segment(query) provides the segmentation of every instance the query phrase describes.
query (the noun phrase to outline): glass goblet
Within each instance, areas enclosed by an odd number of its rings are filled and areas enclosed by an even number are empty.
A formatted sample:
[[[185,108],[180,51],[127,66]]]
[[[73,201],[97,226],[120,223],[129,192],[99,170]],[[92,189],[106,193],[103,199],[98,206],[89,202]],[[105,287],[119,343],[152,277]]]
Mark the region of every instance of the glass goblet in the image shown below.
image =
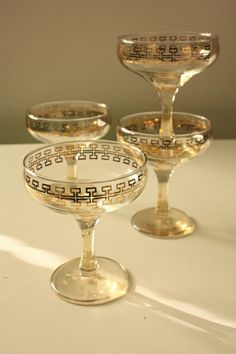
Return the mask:
[[[182,211],[169,207],[168,198],[168,183],[175,167],[180,165],[204,151],[208,148],[212,137],[211,123],[207,118],[194,114],[177,112],[173,112],[173,125],[175,132],[175,139],[171,141],[162,137],[157,133],[161,127],[162,112],[145,112],[130,115],[120,119],[117,126],[117,138],[120,142],[129,143],[138,146],[146,154],[148,163],[154,167],[158,182],[158,197],[157,206],[140,211],[135,214],[132,219],[132,223],[136,229],[154,237],[167,238],[175,238],[188,235],[195,229],[195,221]]]
[[[122,64],[131,71],[141,76],[151,83],[161,99],[162,113],[162,117],[159,134],[162,137],[168,137],[170,140],[174,135],[172,113],[175,96],[179,89],[191,78],[202,71],[209,66],[214,63],[219,53],[219,41],[218,36],[210,33],[206,33],[164,32],[152,32],[148,33],[140,33],[120,36],[118,39],[118,56]]]
[[[95,227],[103,213],[113,211],[128,204],[138,197],[144,188],[146,179],[146,158],[142,151],[133,146],[105,140],[87,141],[64,142],[41,147],[29,153],[24,160],[24,174],[26,186],[31,196],[43,205],[55,211],[73,216],[77,221],[81,229],[83,244],[80,258],[73,259],[57,268],[51,276],[51,285],[55,292],[64,300],[76,304],[89,305],[105,303],[122,296],[128,291],[128,274],[125,268],[114,260],[104,257],[96,257],[94,249],[94,235]],[[66,160],[67,156],[74,157],[80,177],[76,180],[70,180],[67,176],[67,165]]]
[[[42,142],[47,143],[54,143],[66,141],[71,141],[76,139],[81,140],[95,140],[100,139],[107,134],[111,126],[111,115],[108,106],[103,103],[88,101],[58,101],[56,102],[49,102],[35,105],[28,110],[26,114],[26,125],[29,132],[33,137]],[[77,177],[76,165],[73,159],[67,157],[68,171],[68,177],[71,179],[76,179]]]

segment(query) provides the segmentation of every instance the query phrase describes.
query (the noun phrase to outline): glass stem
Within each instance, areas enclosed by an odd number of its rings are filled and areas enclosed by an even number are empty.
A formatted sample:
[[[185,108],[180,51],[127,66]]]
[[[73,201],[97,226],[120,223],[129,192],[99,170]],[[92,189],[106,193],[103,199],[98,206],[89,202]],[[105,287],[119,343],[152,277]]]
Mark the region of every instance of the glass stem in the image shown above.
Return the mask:
[[[70,180],[76,180],[78,177],[77,172],[77,168],[76,159],[75,161],[73,157],[68,157],[66,158],[67,164],[67,178]]]
[[[163,169],[155,168],[155,172],[158,180],[158,198],[156,212],[164,214],[168,213],[169,208],[168,195],[169,184],[169,180],[174,170],[170,169]]]
[[[80,271],[82,276],[94,276],[98,271],[99,265],[98,267],[98,262],[95,255],[94,240],[95,227],[99,220],[99,218],[95,219],[94,219],[86,221],[80,219],[76,219],[80,227],[82,234],[82,250],[79,268]]]
[[[173,137],[174,135],[173,122],[172,115],[173,105],[178,88],[174,86],[175,87],[168,88],[164,87],[158,90],[158,93],[161,100],[162,110],[162,117],[161,124],[159,132],[159,136],[162,137]]]

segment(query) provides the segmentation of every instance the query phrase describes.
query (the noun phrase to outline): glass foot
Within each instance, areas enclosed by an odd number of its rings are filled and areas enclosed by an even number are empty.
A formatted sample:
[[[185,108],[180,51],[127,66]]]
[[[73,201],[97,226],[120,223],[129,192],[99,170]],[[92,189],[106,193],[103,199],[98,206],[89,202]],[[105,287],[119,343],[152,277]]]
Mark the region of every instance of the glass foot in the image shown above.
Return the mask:
[[[166,214],[157,213],[155,208],[149,208],[140,211],[135,214],[132,219],[132,223],[134,227],[138,230],[147,234],[152,237],[165,238],[177,238],[185,236],[191,234],[195,228],[196,224],[194,220],[188,216],[182,211],[174,208],[169,209],[168,213]]]
[[[99,268],[97,274],[90,276],[83,276],[79,269],[80,258],[73,259],[58,267],[53,273],[51,277],[51,286],[58,296],[64,300],[71,303],[83,305],[94,305],[106,303],[118,298],[126,294],[129,285],[128,278],[128,272],[122,265],[111,259],[103,257],[97,257]]]

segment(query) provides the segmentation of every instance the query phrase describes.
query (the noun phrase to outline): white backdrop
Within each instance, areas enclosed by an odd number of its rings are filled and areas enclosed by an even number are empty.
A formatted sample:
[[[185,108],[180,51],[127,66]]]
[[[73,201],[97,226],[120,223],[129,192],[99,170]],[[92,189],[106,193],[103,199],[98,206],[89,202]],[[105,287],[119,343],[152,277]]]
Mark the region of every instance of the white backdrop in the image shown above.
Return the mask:
[[[116,41],[119,34],[142,31],[175,30],[214,32],[220,35],[221,49],[220,57],[214,65],[188,82],[180,91],[176,97],[175,110],[192,112],[207,116],[212,120],[215,138],[236,138],[236,111],[235,107],[236,79],[235,75],[236,55],[235,47],[236,39],[235,13],[236,5],[235,0],[200,0],[196,1],[186,0],[171,1],[149,0],[144,1],[126,0],[122,1],[104,0],[0,0],[0,112],[1,116],[0,143],[21,143],[33,141],[25,129],[25,111],[31,105],[46,101],[68,99],[81,99],[102,101],[110,106],[113,118],[113,127],[107,138],[114,138],[116,122],[121,116],[136,112],[160,109],[160,103],[153,90],[143,79],[125,69],[119,62],[116,55]]]

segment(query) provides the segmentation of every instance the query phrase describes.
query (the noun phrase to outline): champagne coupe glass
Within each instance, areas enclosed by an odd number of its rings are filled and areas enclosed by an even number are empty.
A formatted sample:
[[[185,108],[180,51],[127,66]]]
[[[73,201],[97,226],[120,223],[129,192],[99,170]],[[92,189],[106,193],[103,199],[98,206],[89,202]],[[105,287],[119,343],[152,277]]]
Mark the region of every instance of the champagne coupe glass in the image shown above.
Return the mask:
[[[156,174],[159,186],[157,206],[145,209],[138,212],[132,217],[132,223],[136,229],[154,237],[167,238],[175,238],[191,234],[195,227],[195,221],[182,211],[169,207],[168,198],[168,185],[169,179],[173,172],[174,168],[203,152],[209,146],[212,136],[211,123],[207,118],[194,114],[177,112],[173,112],[173,126],[175,133],[175,139],[171,141],[162,137],[158,132],[160,128],[162,120],[162,112],[145,112],[126,116],[120,119],[117,126],[117,139],[121,142],[137,145],[146,154],[148,163],[153,166]]]
[[[144,188],[146,179],[146,156],[141,150],[134,146],[106,140],[86,141],[63,142],[41,147],[29,153],[24,160],[24,174],[26,186],[31,196],[44,206],[63,214],[70,214],[75,218],[81,228],[83,244],[80,258],[73,259],[57,268],[51,276],[51,286],[58,296],[66,301],[77,304],[88,305],[105,303],[122,296],[128,291],[128,274],[126,269],[115,261],[105,257],[96,257],[94,249],[94,233],[95,227],[103,213],[113,211],[128,204],[138,197]],[[80,177],[76,180],[68,179],[66,160],[68,156],[75,160]]]
[[[78,101],[63,101],[49,102],[35,105],[29,109],[26,114],[26,125],[29,132],[33,137],[42,142],[47,143],[54,143],[66,141],[71,141],[76,139],[83,140],[95,140],[100,139],[107,134],[111,126],[111,117],[109,107],[103,103],[88,101]],[[77,173],[73,159],[67,158],[68,170],[68,176],[72,179],[77,179]]]
[[[151,83],[161,99],[162,113],[162,118],[158,135],[172,140],[175,134],[173,125],[172,112],[175,96],[179,89],[193,76],[201,72],[215,61],[219,52],[219,47],[218,36],[210,33],[154,32],[148,33],[140,33],[120,36],[118,39],[118,56],[121,62],[125,67],[141,76]]]

